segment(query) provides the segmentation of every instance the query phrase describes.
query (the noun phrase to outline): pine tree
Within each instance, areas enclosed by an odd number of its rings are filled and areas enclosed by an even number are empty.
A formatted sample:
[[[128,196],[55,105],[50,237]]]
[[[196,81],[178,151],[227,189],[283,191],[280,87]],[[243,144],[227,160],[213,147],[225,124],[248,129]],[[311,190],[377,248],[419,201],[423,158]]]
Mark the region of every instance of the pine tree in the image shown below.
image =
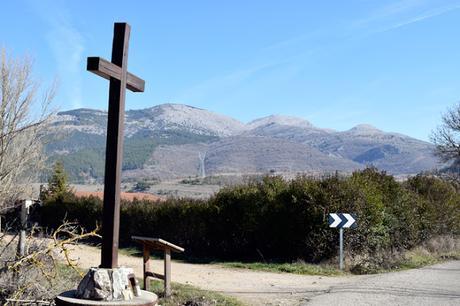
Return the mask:
[[[73,194],[72,190],[68,183],[68,178],[63,165],[62,161],[56,161],[53,167],[53,173],[48,181],[48,187],[44,195],[44,199],[64,199],[68,197]]]

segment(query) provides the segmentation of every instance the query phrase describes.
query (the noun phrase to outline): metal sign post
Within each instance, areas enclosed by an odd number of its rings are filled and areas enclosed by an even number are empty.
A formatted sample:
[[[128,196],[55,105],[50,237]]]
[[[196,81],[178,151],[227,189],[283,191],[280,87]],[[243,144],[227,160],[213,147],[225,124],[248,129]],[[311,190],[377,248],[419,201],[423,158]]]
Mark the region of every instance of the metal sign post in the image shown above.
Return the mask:
[[[328,219],[329,227],[334,228],[339,228],[339,266],[340,270],[344,270],[344,264],[343,231],[344,228],[357,228],[356,220],[356,216],[354,214],[342,213],[330,213]]]
[[[339,246],[340,250],[339,259],[339,266],[340,270],[342,270],[344,269],[343,256],[343,228],[340,228],[339,231],[339,241],[340,239]]]

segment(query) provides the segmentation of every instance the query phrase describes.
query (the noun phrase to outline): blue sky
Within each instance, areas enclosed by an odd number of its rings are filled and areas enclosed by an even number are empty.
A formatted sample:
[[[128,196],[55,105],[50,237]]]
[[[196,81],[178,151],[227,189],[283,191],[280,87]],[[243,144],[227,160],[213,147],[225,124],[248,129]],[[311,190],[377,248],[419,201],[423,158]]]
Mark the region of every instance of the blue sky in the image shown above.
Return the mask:
[[[126,21],[132,26],[130,45],[129,71],[147,80],[145,93],[128,93],[127,109],[139,109],[167,102],[182,103],[229,115],[244,122],[271,114],[293,115],[305,118],[317,126],[345,130],[361,123],[371,124],[383,130],[403,133],[426,141],[430,133],[440,122],[441,113],[460,100],[460,1],[426,0],[387,1],[379,0],[312,1],[114,1],[4,1],[0,21],[0,45],[16,56],[27,54],[34,58],[35,74],[46,86],[57,76],[60,90],[54,104],[61,110],[84,107],[107,109],[108,82],[84,70],[87,56],[99,56],[110,59],[113,22]]]

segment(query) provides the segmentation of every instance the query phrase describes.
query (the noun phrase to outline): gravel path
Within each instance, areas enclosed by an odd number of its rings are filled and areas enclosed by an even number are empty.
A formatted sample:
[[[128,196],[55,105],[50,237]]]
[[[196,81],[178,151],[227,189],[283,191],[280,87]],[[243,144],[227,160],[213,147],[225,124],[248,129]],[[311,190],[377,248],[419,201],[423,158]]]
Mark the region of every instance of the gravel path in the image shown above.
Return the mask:
[[[224,268],[218,265],[208,264],[192,264],[172,261],[172,281],[185,284],[189,284],[203,289],[215,291],[238,298],[249,305],[299,305],[315,295],[326,292],[330,287],[349,283],[353,280],[360,278],[359,276],[332,277],[299,275],[284,273],[259,272],[247,270]],[[71,252],[72,257],[79,260],[79,266],[86,269],[100,264],[100,250],[94,247],[83,245],[75,247]],[[142,258],[119,254],[119,265],[132,267],[138,276],[142,276]],[[155,272],[163,273],[163,260],[154,259],[152,267]]]
[[[238,269],[231,269],[211,264],[192,264],[172,261],[172,281],[187,284],[208,290],[216,291],[233,296],[250,305],[460,305],[460,261],[454,261],[423,268],[405,271],[373,275],[332,277],[299,275],[284,273],[261,272]],[[100,249],[93,247],[81,245],[74,248],[71,253],[74,258],[78,258],[80,267],[87,268],[98,265],[100,258]],[[134,268],[136,275],[142,276],[142,258],[119,254],[119,264]],[[153,260],[153,270],[162,274],[163,264],[162,260]]]

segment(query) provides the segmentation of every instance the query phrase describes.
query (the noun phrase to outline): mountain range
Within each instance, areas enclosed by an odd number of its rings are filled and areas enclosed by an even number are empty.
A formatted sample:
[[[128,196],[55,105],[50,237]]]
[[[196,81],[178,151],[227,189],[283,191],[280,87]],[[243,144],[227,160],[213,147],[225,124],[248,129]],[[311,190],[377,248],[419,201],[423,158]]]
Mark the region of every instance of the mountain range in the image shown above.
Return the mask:
[[[337,171],[347,173],[371,165],[395,175],[408,175],[432,169],[440,166],[433,152],[434,146],[430,143],[401,134],[382,131],[370,125],[359,125],[346,131],[338,131],[316,127],[306,120],[297,117],[274,115],[254,120],[246,124],[230,117],[194,107],[180,104],[162,104],[153,107],[139,110],[127,110],[125,118],[125,142],[123,166],[124,179],[138,180],[144,178],[166,179],[225,174],[245,174],[276,173],[283,174],[308,173],[312,174]],[[107,112],[93,109],[76,109],[58,113],[53,120],[51,131],[48,136],[46,150],[52,161],[58,159],[62,160],[73,181],[87,183],[101,180],[104,172],[105,142]]]

